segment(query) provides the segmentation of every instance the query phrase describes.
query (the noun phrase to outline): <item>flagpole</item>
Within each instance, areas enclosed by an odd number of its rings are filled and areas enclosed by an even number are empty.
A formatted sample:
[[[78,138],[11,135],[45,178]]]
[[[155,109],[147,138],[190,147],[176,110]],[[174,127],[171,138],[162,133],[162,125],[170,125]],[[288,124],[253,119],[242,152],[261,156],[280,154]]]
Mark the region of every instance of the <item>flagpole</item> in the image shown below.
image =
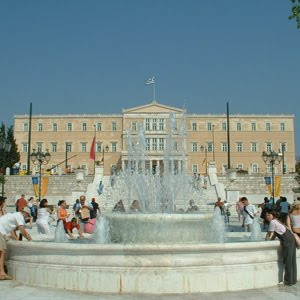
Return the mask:
[[[156,100],[155,95],[155,83],[154,81],[153,88],[153,100]]]
[[[95,170],[96,156],[96,149],[95,151],[96,143],[96,125],[94,125],[94,137],[95,141],[94,148],[95,153],[94,166],[94,176],[95,174]]]

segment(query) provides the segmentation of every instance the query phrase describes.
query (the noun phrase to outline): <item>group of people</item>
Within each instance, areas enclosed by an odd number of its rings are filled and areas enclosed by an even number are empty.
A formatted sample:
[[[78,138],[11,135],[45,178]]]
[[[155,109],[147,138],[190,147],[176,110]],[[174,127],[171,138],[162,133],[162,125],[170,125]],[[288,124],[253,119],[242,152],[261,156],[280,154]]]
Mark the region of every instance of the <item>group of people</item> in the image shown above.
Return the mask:
[[[223,202],[221,197],[218,197],[216,202],[215,203],[215,208],[218,207],[220,209],[221,213],[224,217],[225,223],[229,224],[230,220],[230,216],[231,216],[230,210],[231,204],[229,204],[226,200],[224,201]]]

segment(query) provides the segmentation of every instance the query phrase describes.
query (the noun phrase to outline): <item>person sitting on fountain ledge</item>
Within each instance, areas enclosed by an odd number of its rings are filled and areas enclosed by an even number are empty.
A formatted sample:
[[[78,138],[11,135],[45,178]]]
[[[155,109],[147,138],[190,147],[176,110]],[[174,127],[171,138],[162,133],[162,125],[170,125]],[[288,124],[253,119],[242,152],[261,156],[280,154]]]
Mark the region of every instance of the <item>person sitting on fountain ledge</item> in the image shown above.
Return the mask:
[[[64,226],[66,232],[69,236],[71,239],[75,239],[74,235],[73,234],[73,230],[75,227],[78,231],[78,233],[80,238],[84,238],[84,237],[80,228],[79,223],[78,225],[77,220],[74,216],[71,220],[71,221],[65,223]]]
[[[114,207],[112,211],[113,212],[125,212],[125,208],[122,200],[119,200]]]
[[[186,212],[188,213],[192,212],[200,210],[199,209],[197,205],[195,205],[195,202],[192,198],[189,202],[190,206],[188,208]]]
[[[12,237],[16,240],[18,240],[18,235],[17,237],[15,230],[19,229],[24,237],[29,241],[33,240],[32,239],[29,233],[25,230],[25,223],[30,221],[30,213],[26,211],[22,210],[23,211],[12,213],[8,213],[3,216],[1,216],[0,221],[0,280],[8,280],[13,279],[5,273],[4,266],[4,262],[5,254],[7,247],[6,242],[6,238],[9,233],[12,233]]]
[[[81,195],[79,200],[80,202],[77,210],[75,213],[75,214],[79,219],[79,224],[82,231],[84,231],[84,227],[87,222],[89,221],[90,217],[90,211],[93,210],[93,206],[88,202],[86,201],[86,197],[83,195]]]
[[[130,212],[141,212],[141,210],[138,200],[134,200],[131,205],[130,208]]]

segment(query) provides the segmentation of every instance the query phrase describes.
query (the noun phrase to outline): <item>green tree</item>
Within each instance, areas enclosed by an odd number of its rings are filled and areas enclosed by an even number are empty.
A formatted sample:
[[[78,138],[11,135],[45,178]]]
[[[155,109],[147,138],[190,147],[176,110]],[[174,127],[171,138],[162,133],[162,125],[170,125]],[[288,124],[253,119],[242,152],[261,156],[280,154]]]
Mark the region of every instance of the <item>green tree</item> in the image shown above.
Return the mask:
[[[291,10],[292,14],[289,16],[289,20],[294,19],[295,19],[297,24],[297,28],[300,29],[300,0],[291,0],[292,4]]]
[[[1,170],[5,170],[6,166],[11,168],[14,164],[20,160],[20,152],[19,154],[18,149],[14,135],[13,126],[10,126],[6,131],[6,127],[4,123],[2,123],[0,129],[0,133],[1,137],[2,137],[10,142],[11,146],[10,150],[11,151],[7,152],[3,149],[0,150],[0,166]]]

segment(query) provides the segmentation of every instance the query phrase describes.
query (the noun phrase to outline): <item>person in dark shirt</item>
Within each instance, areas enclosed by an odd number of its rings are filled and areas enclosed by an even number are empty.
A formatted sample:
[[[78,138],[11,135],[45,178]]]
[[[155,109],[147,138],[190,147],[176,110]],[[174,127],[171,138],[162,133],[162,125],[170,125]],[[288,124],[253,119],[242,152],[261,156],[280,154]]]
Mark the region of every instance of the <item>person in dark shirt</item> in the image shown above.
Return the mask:
[[[90,219],[93,219],[97,217],[97,211],[98,213],[98,210],[101,215],[100,207],[99,209],[99,205],[95,200],[95,198],[92,198],[92,202],[91,203],[93,207],[93,208],[90,212]]]

